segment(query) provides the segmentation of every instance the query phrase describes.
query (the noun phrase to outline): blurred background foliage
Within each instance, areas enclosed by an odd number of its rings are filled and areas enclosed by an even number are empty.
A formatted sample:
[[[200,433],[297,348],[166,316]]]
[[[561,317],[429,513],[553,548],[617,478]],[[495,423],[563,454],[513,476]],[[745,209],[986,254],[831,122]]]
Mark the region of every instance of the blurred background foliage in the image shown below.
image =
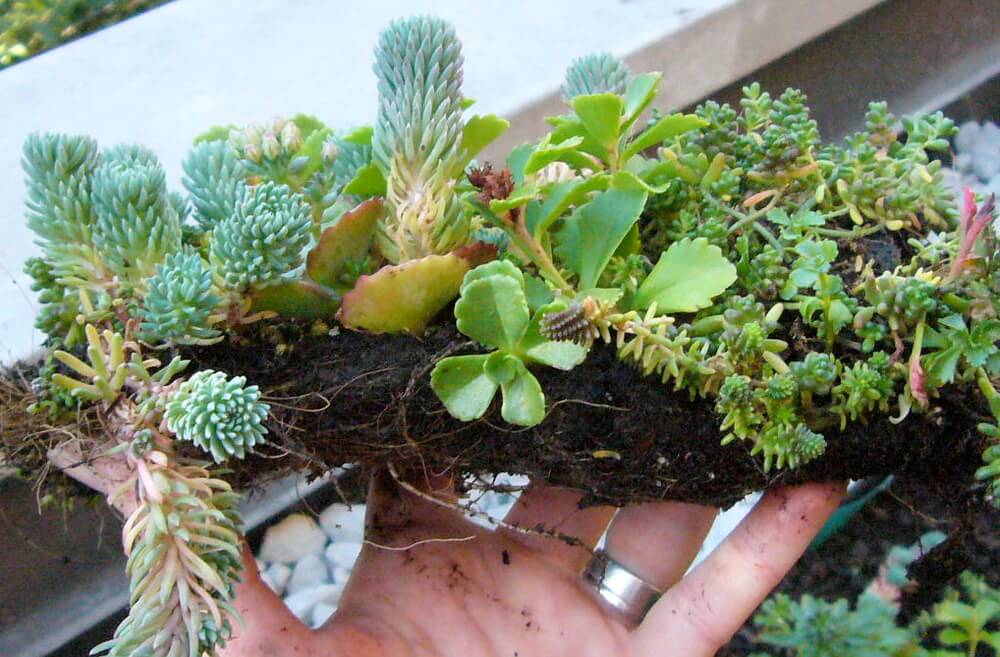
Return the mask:
[[[163,4],[170,0],[0,0],[0,70],[65,43]]]

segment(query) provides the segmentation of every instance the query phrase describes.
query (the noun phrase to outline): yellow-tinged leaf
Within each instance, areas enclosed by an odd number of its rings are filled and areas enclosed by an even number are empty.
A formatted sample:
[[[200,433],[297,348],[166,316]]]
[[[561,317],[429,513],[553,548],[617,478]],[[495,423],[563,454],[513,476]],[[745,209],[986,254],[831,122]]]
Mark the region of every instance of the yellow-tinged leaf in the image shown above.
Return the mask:
[[[352,290],[344,295],[338,318],[345,327],[376,333],[406,332],[419,335],[438,312],[457,296],[464,276],[470,268],[469,261],[455,254],[431,255],[397,265],[386,265],[371,275],[361,276]]]

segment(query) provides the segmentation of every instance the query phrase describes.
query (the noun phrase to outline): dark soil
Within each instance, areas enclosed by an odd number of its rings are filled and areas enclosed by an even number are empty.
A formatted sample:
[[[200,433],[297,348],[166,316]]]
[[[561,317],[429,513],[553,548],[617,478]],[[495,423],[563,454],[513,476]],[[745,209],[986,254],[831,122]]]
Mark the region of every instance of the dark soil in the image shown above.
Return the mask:
[[[967,569],[983,576],[991,586],[1000,587],[1000,511],[982,511],[968,528],[960,528],[947,519],[947,511],[937,516],[932,509],[918,511],[907,497],[919,496],[919,487],[896,486],[870,503],[843,529],[817,550],[807,552],[776,590],[797,598],[806,593],[828,600],[846,598],[853,601],[877,575],[879,567],[894,545],[913,545],[925,532],[936,530],[951,533],[953,538],[942,546],[951,558],[941,559],[937,549],[912,565],[908,572],[909,578],[917,584],[904,598],[900,618],[902,622],[938,602],[945,586],[956,584],[952,576]],[[753,623],[748,623],[720,653],[717,657],[743,657],[766,646],[755,644]],[[958,569],[943,579],[944,572],[927,572],[944,569]]]
[[[929,482],[929,492],[945,506],[957,509],[977,493],[973,479],[984,445],[974,425],[983,415],[974,396],[949,395],[937,401],[940,407],[930,414],[913,414],[899,426],[882,419],[850,424],[844,432],[827,429],[827,455],[797,470],[762,471],[759,459],[749,455],[749,445],[720,446],[719,421],[710,402],[672,391],[617,359],[611,347],[595,347],[584,364],[567,373],[541,367],[535,372],[547,397],[549,413],[544,423],[529,429],[510,427],[499,418],[499,398],[481,421],[464,423],[450,417],[429,386],[429,372],[440,357],[475,349],[450,327],[433,328],[424,339],[343,332],[333,336],[301,337],[287,325],[267,327],[250,342],[192,350],[187,354],[198,368],[217,368],[259,384],[272,405],[271,444],[261,455],[235,465],[237,481],[245,484],[278,469],[311,469],[318,474],[343,463],[379,464],[387,461],[467,472],[517,472],[587,492],[586,503],[621,503],[671,499],[727,506],[751,491],[799,482],[856,479],[893,473],[903,478]]]

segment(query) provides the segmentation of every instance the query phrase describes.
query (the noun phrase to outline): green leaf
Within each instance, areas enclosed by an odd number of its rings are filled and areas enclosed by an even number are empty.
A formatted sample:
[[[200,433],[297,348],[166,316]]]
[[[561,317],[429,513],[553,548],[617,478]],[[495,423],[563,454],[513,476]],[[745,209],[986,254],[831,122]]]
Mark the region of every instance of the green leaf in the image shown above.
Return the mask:
[[[238,129],[236,125],[219,125],[213,126],[196,136],[192,145],[196,145],[203,142],[214,141],[228,141],[231,130]]]
[[[486,412],[496,392],[498,385],[490,380],[484,370],[488,356],[480,354],[445,358],[437,363],[431,374],[431,386],[450,414],[462,421],[471,421],[479,418]]]
[[[530,274],[525,276],[525,290],[527,302],[530,310],[534,311],[552,302],[554,296],[552,291],[549,287],[540,277]]]
[[[565,303],[553,303],[538,310],[533,317],[519,346],[520,352],[527,362],[543,364],[561,370],[570,370],[584,361],[587,354],[587,349],[580,345],[566,341],[556,341],[550,340],[541,335],[540,328],[542,317],[551,312],[557,312],[565,309]]]
[[[956,374],[958,364],[963,352],[962,345],[954,345],[940,351],[935,352],[927,357],[926,373],[928,384],[932,387],[937,387],[941,385],[953,382]]]
[[[344,295],[338,318],[345,327],[379,333],[406,332],[419,335],[438,312],[458,294],[463,278],[470,266],[466,260],[454,254],[426,256],[397,265],[386,265],[371,275],[359,277],[353,289]]]
[[[523,335],[529,320],[527,303],[522,283],[510,276],[492,275],[462,285],[460,298],[454,307],[458,330],[481,344],[515,353],[517,344]]]
[[[558,233],[559,245],[556,250],[564,264],[579,275],[579,288],[594,288],[612,256],[638,219],[646,200],[645,191],[609,189],[596,195],[590,202],[580,207],[566,220]]]
[[[352,130],[343,137],[343,141],[354,143],[360,145],[371,145],[373,137],[373,127],[369,126],[362,126]]]
[[[494,115],[477,115],[469,118],[463,129],[462,139],[460,148],[462,153],[459,163],[452,176],[460,175],[471,160],[482,150],[506,131],[509,126],[509,122]]]
[[[591,192],[600,190],[607,189],[610,179],[607,175],[596,175],[586,178],[582,178],[554,183],[549,187],[543,203],[538,206],[537,211],[526,214],[526,224],[529,232],[538,239],[558,219],[572,206],[582,204]]]
[[[624,95],[624,127],[631,126],[641,114],[650,104],[656,96],[659,84],[662,79],[662,73],[652,72],[638,75],[628,82]]]
[[[534,151],[534,146],[528,142],[514,148],[508,156],[506,160],[507,165],[511,170],[514,180],[517,185],[523,184],[525,177],[525,170],[527,162]]]
[[[307,272],[313,280],[328,287],[335,288],[340,286],[339,276],[348,263],[362,259],[368,254],[372,244],[376,225],[383,211],[382,199],[374,198],[365,201],[339,218],[337,223],[323,231],[317,244],[307,255]]]
[[[653,194],[658,194],[662,193],[668,189],[670,182],[668,181],[660,185],[652,185],[642,178],[631,172],[626,170],[622,170],[615,173],[613,177],[611,187],[624,190],[640,190],[646,193]]]
[[[501,275],[510,277],[515,279],[519,284],[523,285],[524,281],[524,276],[520,269],[510,261],[504,260],[495,260],[488,263],[477,266],[466,274],[463,280],[461,290],[464,290],[466,286],[476,281],[481,280],[496,275]]]
[[[505,384],[513,380],[518,372],[517,367],[520,362],[518,358],[502,351],[495,351],[488,356],[483,368],[483,371],[490,380],[497,385]]]
[[[252,290],[250,294],[251,313],[266,312],[274,312],[283,317],[310,320],[334,317],[340,305],[340,296],[332,290],[328,290],[308,281],[288,281]]]
[[[728,288],[737,279],[736,268],[723,256],[719,247],[709,244],[706,238],[686,238],[672,244],[660,258],[653,270],[637,291],[634,301],[635,308],[645,309],[655,302],[659,313],[693,312],[711,305],[712,299]]]
[[[295,175],[299,180],[308,180],[323,165],[322,150],[324,143],[332,131],[324,127],[320,127],[309,131],[308,135],[305,139],[302,146],[296,153],[300,156],[305,156],[308,158],[305,166],[297,171]]]
[[[652,146],[657,145],[682,133],[707,126],[707,122],[693,114],[683,114],[677,113],[663,117],[636,137],[628,146],[623,153],[622,160],[626,161],[636,154]]]
[[[344,186],[343,192],[347,194],[351,194],[359,196],[375,196],[384,197],[387,189],[385,178],[379,170],[373,163],[360,168],[354,178]]]
[[[329,129],[321,120],[314,116],[301,113],[292,117],[290,121],[298,127],[302,137],[306,140],[315,132],[320,131],[325,131],[329,134]]]
[[[602,94],[583,95],[573,98],[571,104],[577,116],[589,134],[600,144],[607,149],[612,149],[620,134],[622,114],[624,106],[622,98],[616,94],[610,93],[600,93]]]
[[[521,361],[516,360],[518,366],[516,376],[509,382],[502,385],[503,402],[501,412],[502,416],[508,423],[520,426],[533,426],[539,424],[545,418],[545,398],[537,379],[529,372]]]
[[[580,157],[585,162],[592,164],[578,151],[578,147],[583,144],[584,140],[583,136],[574,136],[555,144],[550,143],[551,133],[545,137],[531,153],[525,164],[524,171],[525,175],[537,172],[552,162],[561,161],[569,161],[580,165]]]
[[[490,210],[496,214],[501,214],[515,208],[523,206],[536,197],[538,193],[537,187],[533,183],[516,187],[506,199],[495,199],[490,201]]]

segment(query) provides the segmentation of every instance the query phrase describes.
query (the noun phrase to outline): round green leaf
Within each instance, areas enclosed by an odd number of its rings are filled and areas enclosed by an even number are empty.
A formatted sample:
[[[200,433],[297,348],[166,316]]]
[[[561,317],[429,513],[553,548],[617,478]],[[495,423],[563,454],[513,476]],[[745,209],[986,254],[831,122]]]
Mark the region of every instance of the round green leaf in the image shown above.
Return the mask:
[[[518,359],[516,376],[509,382],[502,385],[503,402],[501,412],[502,416],[508,423],[520,426],[533,426],[539,424],[545,418],[545,399],[539,382]]]
[[[431,374],[431,386],[451,415],[463,421],[470,421],[481,417],[489,407],[498,386],[485,374],[484,368],[488,355],[473,355],[449,357],[438,362]]]
[[[510,352],[514,351],[528,324],[529,318],[527,302],[522,284],[510,276],[494,275],[464,285],[459,299],[455,306],[455,313],[458,329],[464,334],[482,344]]]
[[[646,308],[656,302],[658,312],[664,313],[683,312],[693,312],[711,305],[712,299],[730,286],[737,279],[736,269],[722,254],[721,250],[703,238],[692,239],[686,238],[672,244],[637,291],[634,302],[636,308]]]

